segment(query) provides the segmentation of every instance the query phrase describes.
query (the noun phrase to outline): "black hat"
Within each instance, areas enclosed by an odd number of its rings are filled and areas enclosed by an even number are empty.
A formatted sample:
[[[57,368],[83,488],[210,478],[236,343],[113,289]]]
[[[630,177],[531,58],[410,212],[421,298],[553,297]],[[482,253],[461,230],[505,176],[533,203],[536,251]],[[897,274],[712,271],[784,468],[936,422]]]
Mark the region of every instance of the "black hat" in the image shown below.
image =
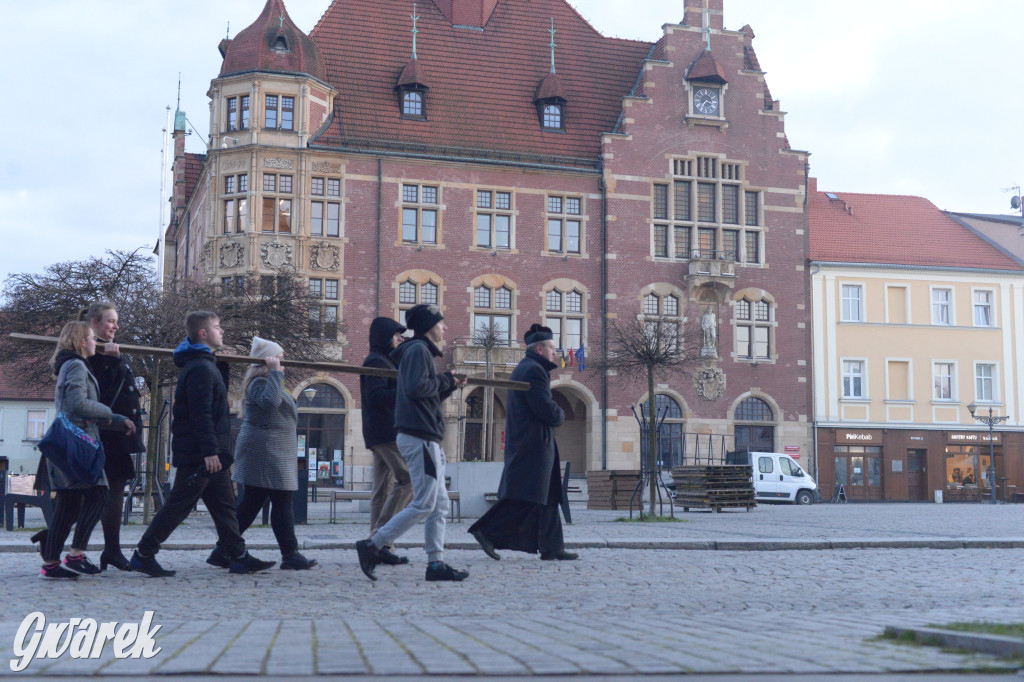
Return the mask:
[[[406,325],[418,335],[423,335],[444,318],[439,309],[436,305],[418,304],[406,312]]]
[[[547,340],[553,339],[553,333],[550,328],[534,323],[526,333],[524,337],[526,345],[528,346]]]

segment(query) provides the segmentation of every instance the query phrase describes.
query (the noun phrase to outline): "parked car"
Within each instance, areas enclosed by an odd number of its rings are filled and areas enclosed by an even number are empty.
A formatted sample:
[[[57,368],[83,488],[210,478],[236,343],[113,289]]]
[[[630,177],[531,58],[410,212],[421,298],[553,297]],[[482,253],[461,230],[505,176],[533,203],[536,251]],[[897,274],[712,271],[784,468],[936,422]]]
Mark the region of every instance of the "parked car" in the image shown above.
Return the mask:
[[[821,501],[820,492],[816,483],[795,460],[783,453],[761,452],[753,452],[743,450],[727,453],[726,464],[751,465],[756,500],[766,502],[790,502],[803,505]]]

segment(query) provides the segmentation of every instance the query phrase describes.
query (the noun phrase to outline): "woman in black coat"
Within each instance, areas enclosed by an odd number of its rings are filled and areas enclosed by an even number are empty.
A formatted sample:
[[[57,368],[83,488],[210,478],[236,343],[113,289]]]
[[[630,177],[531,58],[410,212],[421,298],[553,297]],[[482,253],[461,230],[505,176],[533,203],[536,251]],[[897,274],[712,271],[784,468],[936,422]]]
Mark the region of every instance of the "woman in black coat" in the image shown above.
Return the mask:
[[[101,402],[109,407],[115,415],[120,415],[132,421],[136,428],[131,435],[122,432],[102,431],[101,438],[106,455],[105,470],[109,485],[109,493],[101,518],[105,546],[99,564],[104,571],[109,564],[123,571],[130,570],[129,563],[120,548],[120,533],[125,484],[136,476],[132,454],[145,451],[142,434],[140,397],[134,375],[122,358],[114,337],[119,328],[117,308],[110,302],[94,302],[79,316],[90,325],[99,341],[105,344],[103,352],[97,353],[88,359],[89,366],[99,385]]]

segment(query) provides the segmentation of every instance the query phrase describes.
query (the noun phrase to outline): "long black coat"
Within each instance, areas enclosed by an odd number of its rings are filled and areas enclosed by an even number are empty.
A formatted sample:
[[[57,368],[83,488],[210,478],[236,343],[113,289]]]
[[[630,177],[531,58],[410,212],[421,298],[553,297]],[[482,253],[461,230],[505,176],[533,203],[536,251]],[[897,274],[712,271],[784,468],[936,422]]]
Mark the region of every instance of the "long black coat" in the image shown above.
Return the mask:
[[[558,499],[561,500],[561,488],[558,482],[560,465],[553,430],[564,422],[564,412],[554,401],[551,394],[549,373],[556,365],[529,350],[510,376],[511,380],[529,382],[529,391],[509,391],[507,396],[505,462],[498,493],[500,499],[514,499],[545,505],[549,502],[549,492],[553,484],[557,489]]]
[[[111,481],[132,479],[135,475],[135,468],[131,457],[133,453],[146,451],[142,440],[143,429],[140,405],[140,396],[131,370],[121,357],[96,354],[87,360],[91,370],[97,381],[99,388],[99,401],[112,408],[113,413],[127,417],[135,423],[136,431],[133,435],[129,436],[121,431],[104,431],[100,434],[106,457],[104,470]]]

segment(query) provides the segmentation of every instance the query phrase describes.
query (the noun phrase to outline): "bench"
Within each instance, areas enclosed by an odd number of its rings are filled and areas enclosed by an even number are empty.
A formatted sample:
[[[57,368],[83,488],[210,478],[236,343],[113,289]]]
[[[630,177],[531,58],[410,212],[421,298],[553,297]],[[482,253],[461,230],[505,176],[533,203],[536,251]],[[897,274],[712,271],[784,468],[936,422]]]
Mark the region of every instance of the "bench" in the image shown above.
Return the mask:
[[[15,508],[17,512],[17,522],[18,528],[25,528],[25,511],[27,506],[39,507],[43,513],[45,522],[48,527],[52,521],[54,503],[52,494],[47,491],[40,494],[33,490],[35,475],[25,475],[23,476],[10,476],[10,482],[11,492],[3,494],[3,519],[5,523],[6,530],[13,531],[15,522]]]
[[[337,501],[351,501],[364,500],[369,501],[371,498],[371,491],[365,490],[331,490],[326,493],[330,496],[330,504],[329,523],[336,523],[336,505]],[[456,518],[457,522],[461,522],[461,501],[459,491],[448,491],[448,495],[450,506],[450,515]]]

